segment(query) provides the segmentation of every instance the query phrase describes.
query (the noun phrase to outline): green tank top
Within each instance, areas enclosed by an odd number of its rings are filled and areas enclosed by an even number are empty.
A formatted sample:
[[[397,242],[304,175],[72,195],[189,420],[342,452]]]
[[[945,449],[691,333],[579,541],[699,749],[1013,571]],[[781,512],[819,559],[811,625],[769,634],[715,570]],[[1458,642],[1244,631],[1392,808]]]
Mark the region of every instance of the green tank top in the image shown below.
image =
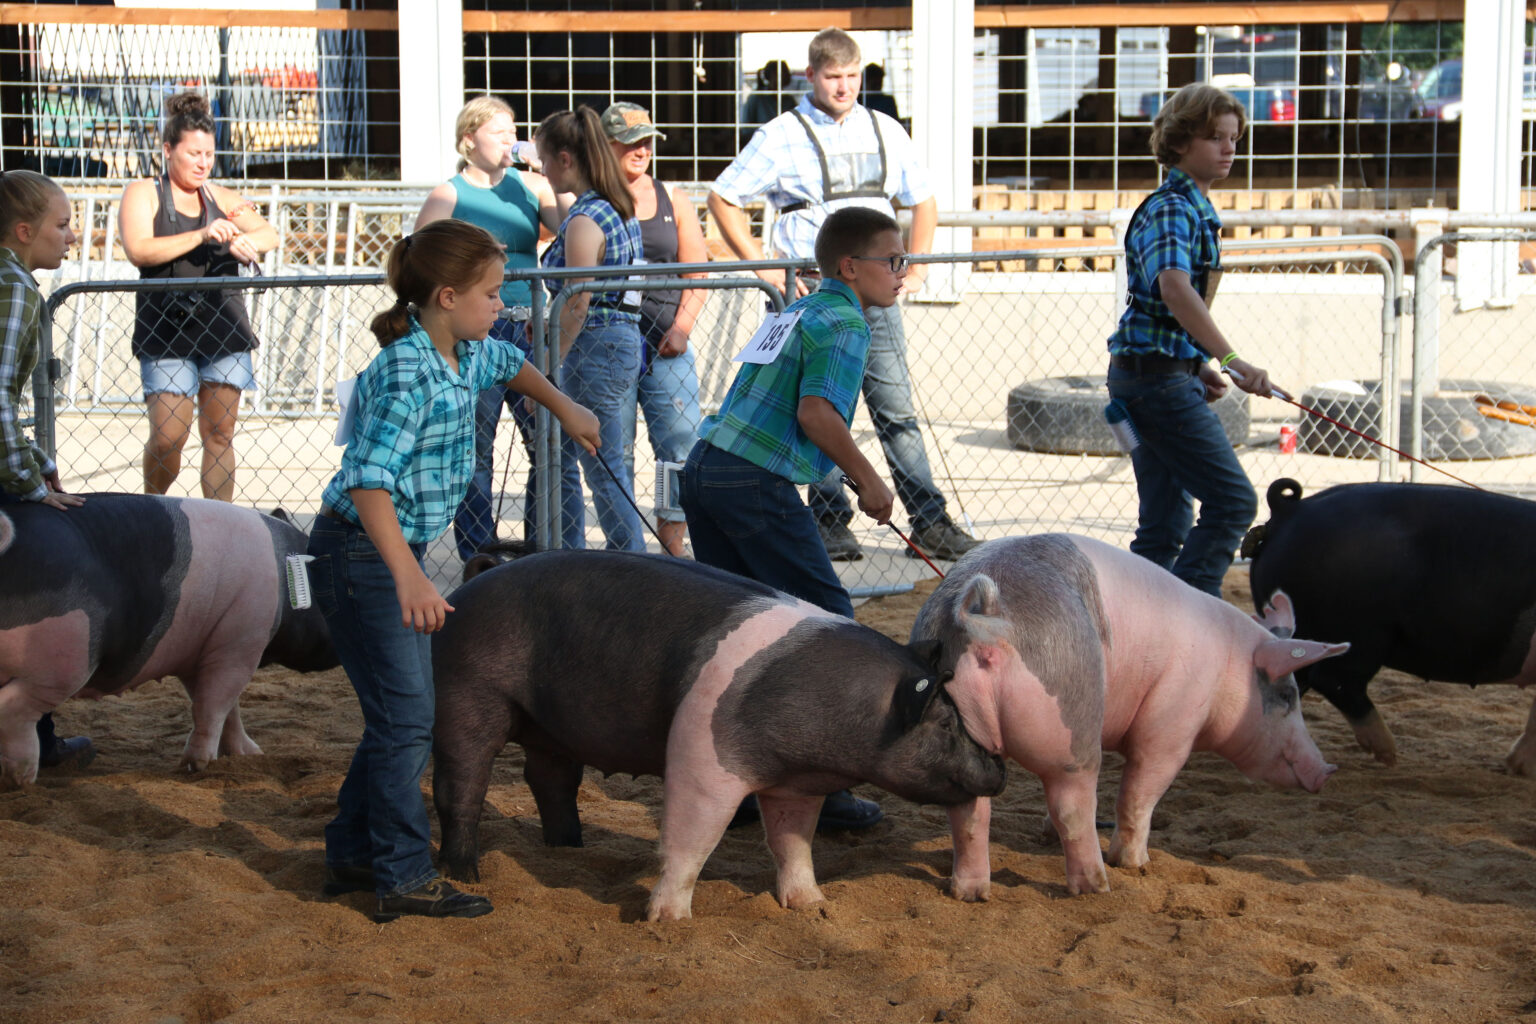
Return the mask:
[[[516,170],[508,169],[498,184],[488,189],[468,182],[461,173],[449,180],[457,196],[451,217],[482,227],[506,247],[506,265],[507,270],[536,268],[538,264],[536,249],[539,236],[539,202]],[[531,304],[530,280],[504,282],[501,293],[503,303],[509,306],[527,306]]]

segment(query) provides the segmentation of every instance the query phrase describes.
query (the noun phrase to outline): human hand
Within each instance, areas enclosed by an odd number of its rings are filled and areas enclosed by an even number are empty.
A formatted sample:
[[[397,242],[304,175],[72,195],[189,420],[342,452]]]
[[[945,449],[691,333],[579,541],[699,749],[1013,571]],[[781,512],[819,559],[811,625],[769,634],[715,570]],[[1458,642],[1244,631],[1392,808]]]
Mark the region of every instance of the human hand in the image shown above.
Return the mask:
[[[430,634],[442,628],[445,622],[446,614],[455,610],[439,593],[435,585],[418,569],[410,577],[396,583],[397,598],[402,612],[402,625],[418,632]]]
[[[203,228],[201,233],[204,241],[226,244],[239,237],[241,232],[229,219],[221,218],[213,221]]]
[[[79,496],[68,494],[58,490],[50,490],[39,502],[55,509],[64,510],[71,507],[78,507],[84,504],[85,499]]]
[[[856,489],[859,510],[882,525],[889,523],[893,512],[895,496],[880,478],[876,477]]]
[[[1199,368],[1198,376],[1205,388],[1205,400],[1210,403],[1220,400],[1228,391],[1228,384],[1221,372],[1208,362],[1203,362]]]
[[[902,282],[901,295],[912,295],[922,290],[930,268],[929,264],[911,263]]]
[[[260,261],[260,253],[245,235],[240,235],[229,243],[228,252],[243,264],[254,265]]]
[[[588,408],[572,401],[568,403],[568,407],[557,413],[562,429],[573,438],[590,454],[595,454],[601,445],[600,428],[597,418]]]
[[[658,355],[662,358],[674,358],[687,351],[689,337],[688,332],[682,330],[674,324],[665,333],[658,346]]]
[[[1271,392],[1276,389],[1269,379],[1267,371],[1241,359],[1233,359],[1226,368],[1230,378],[1244,391],[1262,397],[1271,397]]]

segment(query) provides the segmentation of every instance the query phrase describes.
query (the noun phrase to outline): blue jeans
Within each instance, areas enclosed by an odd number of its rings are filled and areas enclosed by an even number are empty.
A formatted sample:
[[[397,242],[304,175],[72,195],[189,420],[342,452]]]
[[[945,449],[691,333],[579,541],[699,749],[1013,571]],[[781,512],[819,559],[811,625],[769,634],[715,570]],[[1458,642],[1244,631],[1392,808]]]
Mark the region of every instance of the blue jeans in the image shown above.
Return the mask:
[[[914,529],[922,530],[946,519],[946,501],[933,479],[915,412],[906,357],[906,343],[899,305],[888,307],[869,306],[864,311],[871,330],[871,343],[862,385],[865,401],[895,485],[895,492],[905,508]],[[841,483],[841,471],[837,470],[807,489],[810,508],[818,519],[848,523],[852,518],[852,509]]]
[[[608,321],[585,327],[576,338],[560,369],[561,387],[572,399],[592,410],[599,422],[601,443],[598,456],[588,455],[572,438],[561,435],[562,494],[579,469],[583,471],[609,549],[644,551],[645,545],[644,529],[634,504],[632,474],[626,474],[626,466],[632,464],[634,417],[642,340],[637,323],[627,321]],[[584,522],[579,512],[575,518],[584,531]],[[627,434],[624,411],[630,409]],[[563,514],[566,520],[573,518],[568,507]]]
[[[403,625],[393,579],[370,538],[361,528],[321,514],[311,530],[307,552],[315,557],[309,568],[315,603],[326,619],[338,656],[360,701],[365,728],[338,796],[338,814],[325,828],[325,858],[328,866],[373,867],[379,896],[408,893],[436,877],[431,856],[429,819],[419,784],[431,751],[435,710],[430,638]],[[426,546],[412,546],[419,561]]]
[[[649,440],[656,458],[673,462],[685,461],[696,439],[701,419],[698,402],[698,384],[692,347],[677,356],[666,359],[652,352],[649,365],[638,381],[638,404],[644,412]],[[627,460],[628,480],[634,480],[633,443],[637,431],[635,407],[630,405],[626,407],[625,436],[631,439],[630,455]],[[682,522],[684,517],[677,513],[662,513],[658,510],[656,516],[665,521]]]
[[[1257,497],[1213,409],[1205,400],[1205,388],[1198,376],[1179,373],[1141,376],[1113,366],[1108,371],[1108,393],[1123,401],[1141,442],[1131,456],[1138,488],[1139,522],[1130,550],[1165,568],[1195,588],[1219,597],[1223,578],[1244,535],[1257,513]],[[1200,502],[1199,520],[1194,522],[1192,499]]]
[[[523,408],[525,397],[508,387],[498,384],[482,391],[478,397],[475,416],[475,465],[468,491],[454,517],[453,526],[457,553],[461,560],[467,560],[483,545],[497,539],[497,518],[492,498],[494,492],[493,467],[494,443],[501,412],[504,406],[511,411],[522,438],[529,465],[524,497],[524,537],[531,542],[538,534],[538,510],[534,500],[537,459],[534,444],[534,415]],[[565,522],[562,540],[562,547],[582,547],[582,501],[579,474],[573,474],[562,495]],[[488,338],[512,342],[527,355],[529,349],[525,324],[507,319],[498,319]]]
[[[681,497],[695,558],[700,562],[761,582],[827,610],[851,618],[854,613],[849,594],[840,582],[820,538],[815,520],[793,482],[700,440],[687,458],[681,480]]]

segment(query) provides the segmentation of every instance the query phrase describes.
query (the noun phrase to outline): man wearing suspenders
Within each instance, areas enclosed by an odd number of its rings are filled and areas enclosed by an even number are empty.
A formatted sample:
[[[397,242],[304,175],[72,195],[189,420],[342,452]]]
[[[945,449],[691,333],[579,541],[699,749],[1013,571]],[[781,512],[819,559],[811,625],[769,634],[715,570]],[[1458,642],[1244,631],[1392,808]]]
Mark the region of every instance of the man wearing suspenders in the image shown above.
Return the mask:
[[[914,211],[908,250],[914,254],[930,252],[938,210],[926,174],[918,165],[910,138],[897,122],[857,103],[862,67],[859,45],[841,29],[825,29],[811,40],[807,75],[812,87],[794,109],[765,124],[713,184],[707,204],[727,244],[740,259],[763,259],[766,253],[753,236],[744,204],[761,195],[777,214],[769,250],[774,258],[813,258],[817,232],[831,211],[860,205],[894,215],[893,200]],[[913,404],[900,306],[866,308],[872,339],[862,389],[900,499],[911,520],[913,542],[931,555],[952,560],[979,543],[950,520],[945,499],[933,479]],[[823,542],[833,560],[853,561],[863,556],[849,528],[852,509],[835,474],[809,487],[808,503],[817,519]],[[903,292],[916,292],[926,275],[926,265],[911,265]],[[814,289],[820,280],[814,273],[796,277],[800,295]],[[783,290],[784,273],[766,272],[760,275]]]

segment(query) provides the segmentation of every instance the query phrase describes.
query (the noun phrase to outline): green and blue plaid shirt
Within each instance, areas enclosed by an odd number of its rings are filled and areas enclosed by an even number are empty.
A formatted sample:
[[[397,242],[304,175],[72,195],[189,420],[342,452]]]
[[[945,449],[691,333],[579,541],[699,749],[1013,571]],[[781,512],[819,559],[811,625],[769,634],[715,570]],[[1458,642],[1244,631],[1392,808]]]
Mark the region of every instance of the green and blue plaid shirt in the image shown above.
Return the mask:
[[[324,490],[323,505],[352,523],[361,523],[349,492],[353,489],[382,489],[390,493],[406,541],[413,543],[432,542],[446,531],[468,488],[474,465],[473,415],[479,393],[489,386],[510,381],[522,367],[524,354],[509,342],[460,340],[456,348],[460,371],[455,375],[413,316],[411,331],[382,350],[360,377],[356,393],[356,415],[341,467]]]
[[[57,469],[51,459],[21,430],[21,391],[36,367],[39,356],[39,330],[43,303],[35,280],[11,249],[0,247],[0,488],[12,496],[31,501],[41,501],[48,493],[44,477]]]
[[[699,433],[703,440],[797,484],[807,484],[825,477],[836,464],[810,441],[798,423],[798,400],[809,395],[828,400],[851,426],[870,344],[870,332],[857,297],[843,281],[824,280],[819,290],[794,302],[786,312],[800,310],[801,318],[775,360],[766,364],[742,364],[718,414],[705,419]]]
[[[1128,290],[1127,307],[1116,330],[1107,341],[1110,354],[1148,355],[1158,354],[1181,359],[1206,357],[1162,300],[1157,278],[1162,269],[1177,269],[1187,273],[1196,291],[1204,297],[1210,272],[1220,268],[1220,219],[1209,200],[1186,172],[1172,167],[1164,184],[1148,198],[1133,218],[1125,239]]]

